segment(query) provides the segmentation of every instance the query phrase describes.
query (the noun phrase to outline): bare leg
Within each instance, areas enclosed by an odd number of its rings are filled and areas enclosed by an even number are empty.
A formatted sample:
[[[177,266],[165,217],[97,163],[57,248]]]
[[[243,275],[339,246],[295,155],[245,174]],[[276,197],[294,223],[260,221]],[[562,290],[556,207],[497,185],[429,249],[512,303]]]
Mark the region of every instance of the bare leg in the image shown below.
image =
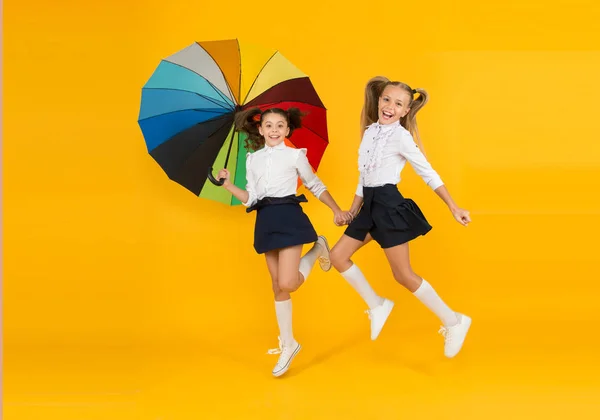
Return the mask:
[[[280,332],[280,348],[269,352],[281,354],[272,372],[277,377],[282,375],[288,370],[292,360],[299,351],[301,347],[299,343],[294,339],[292,328],[292,301],[290,297],[290,293],[298,289],[303,281],[303,277],[299,274],[298,269],[302,249],[302,245],[291,247],[278,250],[277,269],[276,273],[277,285],[273,285],[276,296],[282,297],[287,296],[287,300],[279,301],[275,302],[277,318]]]
[[[372,309],[382,304],[384,299],[377,294],[368,282],[358,266],[351,261],[351,257],[361,248],[372,240],[372,237],[368,234],[364,241],[359,241],[344,234],[331,251],[331,259],[334,266],[363,299],[371,310]]]
[[[367,312],[371,321],[371,339],[374,340],[378,337],[393,308],[394,304],[391,300],[383,298],[376,293],[367,280],[358,266],[354,264],[351,260],[352,255],[361,248],[373,239],[369,234],[362,242],[345,235],[344,234],[332,250],[331,255],[332,262],[334,266],[346,280],[363,299],[370,309]]]
[[[283,292],[291,293],[297,290],[301,286],[304,281],[304,276],[299,271],[300,260],[302,248],[302,245],[298,245],[279,250],[278,267],[278,275],[277,273],[279,287]]]
[[[279,287],[278,275],[279,257],[279,250],[273,250],[275,251],[270,251],[265,254],[267,265],[272,281],[272,288],[274,293],[275,301],[284,301],[290,299],[290,294]]]
[[[349,269],[352,265],[351,257],[361,248],[372,240],[371,234],[368,233],[364,241],[359,241],[344,234],[331,250],[331,261],[336,270],[341,273]]]
[[[458,321],[456,314],[445,304],[428,282],[427,282],[415,273],[411,268],[409,254],[409,244],[407,243],[390,248],[384,250],[396,281],[405,287],[427,306],[431,310],[439,317],[444,326],[449,326],[456,325]]]

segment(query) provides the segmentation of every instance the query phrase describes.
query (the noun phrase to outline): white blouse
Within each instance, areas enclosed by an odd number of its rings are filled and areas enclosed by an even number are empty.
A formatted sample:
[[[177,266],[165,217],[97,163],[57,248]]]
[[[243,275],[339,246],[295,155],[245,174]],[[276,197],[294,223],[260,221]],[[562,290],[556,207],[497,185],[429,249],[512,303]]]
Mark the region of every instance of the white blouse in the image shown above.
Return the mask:
[[[242,204],[247,207],[254,205],[259,200],[265,197],[283,197],[296,194],[298,175],[306,188],[318,199],[327,188],[313,171],[306,156],[307,150],[290,148],[283,142],[273,147],[266,145],[256,152],[247,154],[246,167],[247,184],[246,190],[249,194],[248,202]]]
[[[397,122],[392,124],[384,125],[377,123],[371,124],[365,131],[359,150],[359,157],[358,161],[360,174],[356,195],[363,197],[363,187],[375,187],[387,184],[398,184],[401,179],[401,173],[407,161],[411,164],[417,174],[424,180],[426,184],[434,190],[444,184],[439,175],[432,167],[418,147],[410,133]]]

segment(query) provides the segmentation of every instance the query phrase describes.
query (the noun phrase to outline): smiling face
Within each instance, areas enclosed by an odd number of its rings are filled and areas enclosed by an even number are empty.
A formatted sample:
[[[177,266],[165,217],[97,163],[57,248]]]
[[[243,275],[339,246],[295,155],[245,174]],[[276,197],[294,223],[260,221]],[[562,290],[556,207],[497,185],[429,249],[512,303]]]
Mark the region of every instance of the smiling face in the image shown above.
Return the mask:
[[[379,98],[378,107],[378,113],[379,123],[385,125],[394,123],[398,121],[410,111],[410,105],[413,97],[403,88],[399,86],[389,85],[385,87],[385,88]]]
[[[270,112],[263,115],[261,124],[259,127],[259,132],[265,139],[266,144],[271,147],[277,146],[279,144],[288,136],[290,131],[286,117],[278,113]]]

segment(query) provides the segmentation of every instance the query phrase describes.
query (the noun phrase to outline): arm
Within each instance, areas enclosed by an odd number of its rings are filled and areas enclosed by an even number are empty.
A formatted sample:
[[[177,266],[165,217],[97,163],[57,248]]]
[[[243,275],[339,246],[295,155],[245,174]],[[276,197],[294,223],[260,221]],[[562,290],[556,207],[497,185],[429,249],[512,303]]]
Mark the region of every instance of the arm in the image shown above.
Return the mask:
[[[467,226],[471,221],[469,211],[459,208],[451,197],[449,192],[445,185],[442,185],[434,190],[437,195],[441,198],[448,207],[452,214],[456,220],[458,222],[464,226]]]
[[[334,215],[334,220],[335,224],[345,224],[350,219],[350,215],[342,211],[341,209],[318,176],[313,172],[306,156],[306,149],[300,149],[298,155],[296,165],[298,174],[306,188],[317,198],[331,209]]]
[[[247,182],[246,191],[229,182],[230,176],[230,172],[226,169],[222,169],[219,173],[217,178],[224,178],[225,180],[223,187],[239,200],[246,207],[250,207],[257,201],[257,197],[255,193],[254,180],[251,172],[249,169],[251,161],[250,160],[250,155],[248,153],[246,163]]]
[[[468,211],[457,206],[440,177],[418,147],[410,134],[406,133],[402,138],[401,149],[401,155],[407,159],[416,172],[425,182],[444,202],[447,205],[453,216],[459,223],[466,227],[471,220]]]
[[[359,173],[359,179],[357,187],[353,201],[349,211],[352,215],[354,219],[360,210],[361,207],[363,202],[363,190],[362,177]]]
[[[247,191],[240,188],[235,185],[230,183],[229,178],[230,180],[230,172],[226,169],[221,169],[217,175],[218,179],[225,179],[225,180],[222,186],[245,205],[249,201],[250,195]]]
[[[348,211],[352,214],[353,218],[356,217],[362,206],[363,201],[363,197],[355,194],[350,210]]]
[[[437,172],[433,168],[412,138],[409,132],[404,132],[400,140],[400,154],[409,162],[416,172],[431,189],[435,191],[436,189],[444,184]]]

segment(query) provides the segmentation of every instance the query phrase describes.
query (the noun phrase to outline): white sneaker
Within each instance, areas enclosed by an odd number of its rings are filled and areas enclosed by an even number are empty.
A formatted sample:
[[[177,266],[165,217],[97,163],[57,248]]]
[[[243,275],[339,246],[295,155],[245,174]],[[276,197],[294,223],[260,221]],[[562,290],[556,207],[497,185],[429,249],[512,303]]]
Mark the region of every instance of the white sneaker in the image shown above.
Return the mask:
[[[321,245],[323,250],[321,255],[318,259],[319,263],[321,269],[326,272],[330,270],[332,265],[330,259],[330,251],[329,246],[327,240],[324,236],[319,236],[317,242]]]
[[[376,340],[389,316],[394,306],[394,302],[388,299],[384,299],[383,303],[376,307],[372,309],[365,311],[368,315],[371,322],[371,340]]]
[[[297,355],[301,348],[300,344],[294,340],[290,345],[283,344],[280,338],[278,338],[279,342],[279,349],[274,349],[268,350],[267,354],[280,354],[278,361],[274,368],[272,372],[273,376],[277,377],[281,376],[286,373],[289,368],[294,357]]]
[[[461,349],[465,340],[468,331],[471,325],[471,318],[457,312],[458,324],[448,327],[440,327],[439,333],[445,337],[445,344],[444,353],[446,357],[451,358],[457,355]]]

